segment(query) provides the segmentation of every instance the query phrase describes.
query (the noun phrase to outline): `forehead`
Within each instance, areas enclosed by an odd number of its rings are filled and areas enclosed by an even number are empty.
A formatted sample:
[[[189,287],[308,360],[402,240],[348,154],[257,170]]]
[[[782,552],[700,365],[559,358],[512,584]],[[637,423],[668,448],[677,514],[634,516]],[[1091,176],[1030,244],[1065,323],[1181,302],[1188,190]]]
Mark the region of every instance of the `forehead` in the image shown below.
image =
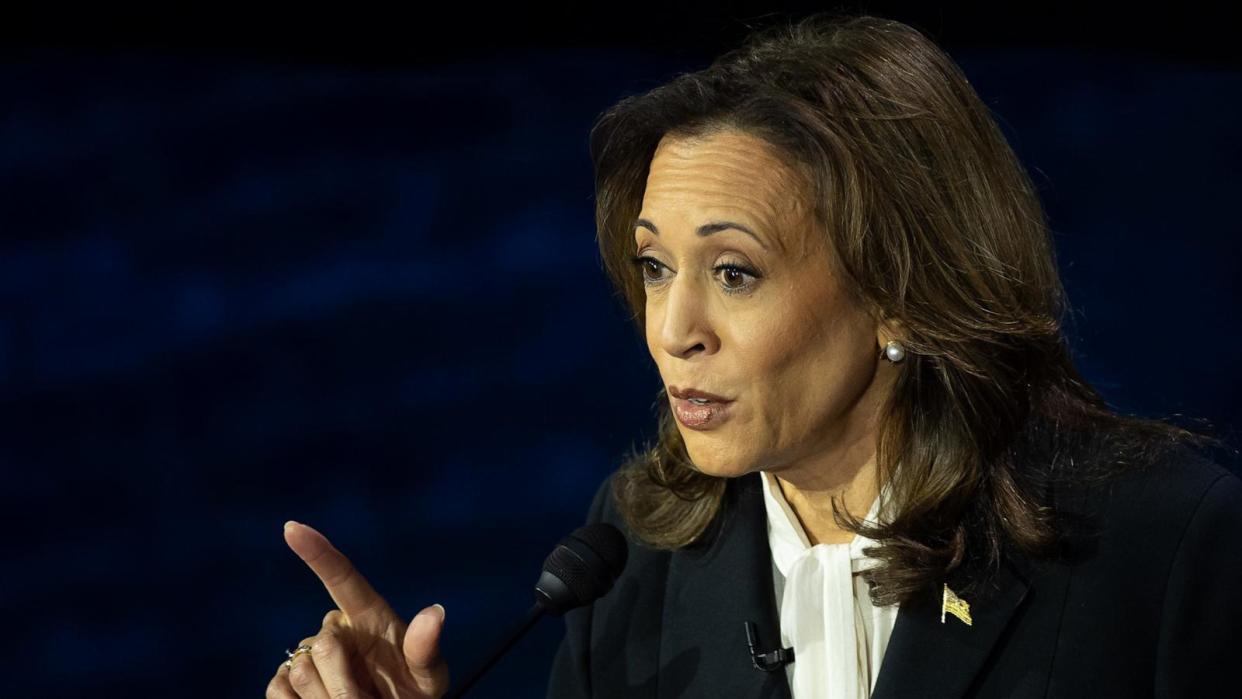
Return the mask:
[[[696,226],[711,218],[728,218],[752,227],[779,248],[801,248],[806,232],[806,215],[809,209],[805,182],[776,148],[760,138],[736,129],[729,129],[696,138],[664,136],[657,146],[650,164],[644,196],[641,216],[652,220],[665,219],[672,224],[684,218],[687,225]]]

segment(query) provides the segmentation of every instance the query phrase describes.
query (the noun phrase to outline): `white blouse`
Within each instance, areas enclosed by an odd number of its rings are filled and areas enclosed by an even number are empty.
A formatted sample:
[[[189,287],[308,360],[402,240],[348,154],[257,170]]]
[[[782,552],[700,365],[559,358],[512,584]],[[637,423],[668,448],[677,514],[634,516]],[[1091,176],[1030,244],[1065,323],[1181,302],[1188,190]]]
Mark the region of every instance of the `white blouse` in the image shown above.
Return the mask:
[[[857,573],[877,563],[861,551],[876,542],[858,535],[849,543],[811,545],[797,517],[788,504],[775,477],[763,471],[764,494],[782,647],[794,648],[794,661],[785,667],[793,699],[868,699],[876,683],[882,660],[897,615],[898,605],[873,607],[868,592],[869,586]],[[887,484],[865,517],[873,524],[888,492]]]

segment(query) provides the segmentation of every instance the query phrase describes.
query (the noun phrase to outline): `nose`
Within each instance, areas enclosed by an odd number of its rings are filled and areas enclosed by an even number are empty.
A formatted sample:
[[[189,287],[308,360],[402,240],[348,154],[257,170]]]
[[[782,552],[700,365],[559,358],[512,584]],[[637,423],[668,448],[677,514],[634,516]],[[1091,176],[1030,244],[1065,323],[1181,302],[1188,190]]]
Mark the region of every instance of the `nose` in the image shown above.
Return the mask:
[[[719,349],[719,338],[713,329],[709,317],[706,295],[688,275],[680,275],[672,281],[664,301],[659,331],[659,339],[663,350],[673,357],[688,359],[697,354],[713,354]]]

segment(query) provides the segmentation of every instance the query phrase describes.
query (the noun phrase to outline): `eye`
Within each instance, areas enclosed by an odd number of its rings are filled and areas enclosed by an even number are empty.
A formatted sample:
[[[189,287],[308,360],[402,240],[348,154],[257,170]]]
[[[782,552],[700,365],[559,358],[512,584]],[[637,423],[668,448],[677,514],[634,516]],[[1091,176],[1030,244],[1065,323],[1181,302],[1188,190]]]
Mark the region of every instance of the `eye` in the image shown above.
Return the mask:
[[[714,270],[720,278],[724,289],[728,293],[742,293],[751,289],[759,277],[758,272],[737,264],[722,264],[715,267]]]
[[[721,286],[726,293],[733,294],[745,293],[751,291],[760,277],[758,272],[743,265],[735,263],[722,263],[712,269],[721,282]],[[657,284],[666,280],[663,272],[668,269],[663,263],[652,257],[645,255],[638,255],[630,258],[631,263],[639,269],[644,284],[649,286]]]
[[[640,270],[644,283],[654,283],[662,280],[662,270],[666,268],[663,264],[654,258],[644,255],[630,257],[632,264]]]

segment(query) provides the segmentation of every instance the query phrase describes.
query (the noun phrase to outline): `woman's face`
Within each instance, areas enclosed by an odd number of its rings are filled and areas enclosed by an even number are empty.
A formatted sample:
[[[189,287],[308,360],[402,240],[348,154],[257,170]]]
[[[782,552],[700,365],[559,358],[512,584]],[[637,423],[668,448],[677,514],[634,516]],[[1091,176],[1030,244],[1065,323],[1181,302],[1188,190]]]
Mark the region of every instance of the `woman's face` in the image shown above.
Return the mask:
[[[873,319],[852,301],[834,270],[827,240],[815,225],[804,183],[763,140],[732,128],[697,140],[663,138],[653,157],[635,233],[637,260],[645,285],[645,340],[659,370],[681,434],[697,470],[726,478],[758,470],[818,472],[844,459],[870,458],[874,448],[873,419],[878,395],[893,369],[880,367],[879,355],[885,339]],[[697,390],[717,397],[700,403],[674,395]]]

